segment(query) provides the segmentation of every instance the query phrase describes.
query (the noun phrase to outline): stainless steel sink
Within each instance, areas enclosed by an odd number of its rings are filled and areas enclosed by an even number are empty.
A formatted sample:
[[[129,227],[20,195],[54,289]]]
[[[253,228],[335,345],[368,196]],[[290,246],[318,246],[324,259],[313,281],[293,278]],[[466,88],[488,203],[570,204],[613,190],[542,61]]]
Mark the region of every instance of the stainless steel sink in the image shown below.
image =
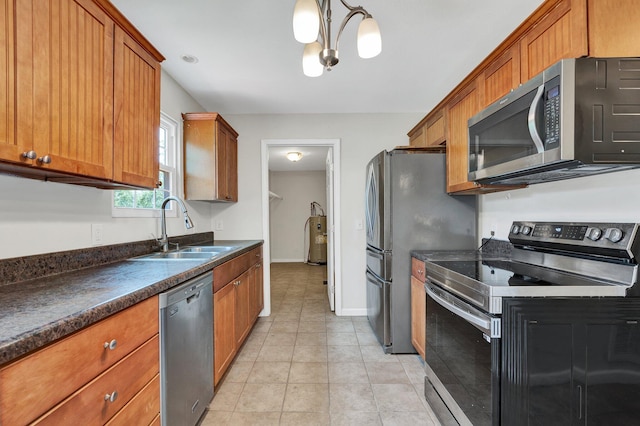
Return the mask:
[[[158,252],[129,259],[132,260],[142,261],[163,260],[183,260],[187,261],[200,260],[209,260],[220,256],[228,252],[240,248],[237,246],[219,246],[196,246],[184,248],[178,251],[164,252]]]
[[[186,260],[184,261],[192,260],[206,260],[210,259],[214,257],[213,253],[195,252],[185,252],[180,251],[176,252],[159,252],[137,257],[130,259],[131,260],[141,261],[162,260]]]
[[[184,253],[222,253],[227,252],[233,250],[237,248],[236,246],[196,246],[192,247],[188,247],[180,250],[179,252]]]

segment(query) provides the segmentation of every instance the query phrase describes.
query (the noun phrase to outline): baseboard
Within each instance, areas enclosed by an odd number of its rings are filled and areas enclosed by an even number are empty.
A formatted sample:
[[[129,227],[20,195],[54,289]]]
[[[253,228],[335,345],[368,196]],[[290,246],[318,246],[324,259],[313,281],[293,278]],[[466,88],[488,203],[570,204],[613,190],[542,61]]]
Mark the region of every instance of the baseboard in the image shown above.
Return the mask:
[[[304,259],[271,259],[271,263],[304,263]]]
[[[367,314],[367,309],[365,308],[357,308],[347,309],[343,308],[341,314],[341,316],[366,316]]]

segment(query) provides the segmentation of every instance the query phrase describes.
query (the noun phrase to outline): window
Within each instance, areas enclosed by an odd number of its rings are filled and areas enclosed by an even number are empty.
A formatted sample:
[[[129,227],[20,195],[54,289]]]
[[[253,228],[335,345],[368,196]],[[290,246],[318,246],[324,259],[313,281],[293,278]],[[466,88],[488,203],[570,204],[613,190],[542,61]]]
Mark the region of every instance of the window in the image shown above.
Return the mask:
[[[162,186],[153,190],[113,190],[112,217],[159,217],[160,209],[162,202],[167,196],[177,195],[177,155],[178,123],[165,114],[161,113],[159,136],[159,180]],[[175,212],[175,203],[171,203],[168,207],[172,207],[170,211]]]

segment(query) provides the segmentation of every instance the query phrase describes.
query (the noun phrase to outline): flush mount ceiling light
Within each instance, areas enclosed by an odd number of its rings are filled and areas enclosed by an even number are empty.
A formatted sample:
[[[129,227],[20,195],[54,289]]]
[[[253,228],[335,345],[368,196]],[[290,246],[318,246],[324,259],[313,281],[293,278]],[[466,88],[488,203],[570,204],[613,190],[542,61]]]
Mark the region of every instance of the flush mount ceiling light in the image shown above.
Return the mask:
[[[196,56],[187,54],[185,54],[181,56],[181,58],[182,60],[190,64],[195,64],[199,62],[199,60]]]
[[[339,62],[338,55],[338,48],[339,40],[344,28],[349,20],[356,15],[362,15],[363,18],[358,27],[357,40],[358,53],[361,58],[371,58],[377,56],[381,51],[381,37],[378,24],[366,10],[360,6],[354,7],[347,4],[344,0],[339,0],[349,10],[346,16],[342,21],[335,42],[335,48],[332,47],[331,32],[332,13],[331,8],[331,0],[297,0],[294,7],[293,22],[294,36],[297,41],[305,44],[303,56],[303,71],[306,76],[313,77],[321,76],[325,67],[329,71]]]
[[[303,154],[300,152],[288,152],[286,155],[287,159],[293,162],[297,162],[298,161],[302,158]]]

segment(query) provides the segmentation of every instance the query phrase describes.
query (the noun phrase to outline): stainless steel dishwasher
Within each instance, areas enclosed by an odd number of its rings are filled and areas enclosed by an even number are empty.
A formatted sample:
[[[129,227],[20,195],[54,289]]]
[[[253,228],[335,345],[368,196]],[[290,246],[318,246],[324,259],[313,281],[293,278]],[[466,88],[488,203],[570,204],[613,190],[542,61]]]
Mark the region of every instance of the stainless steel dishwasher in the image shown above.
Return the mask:
[[[205,411],[214,394],[213,383],[213,298],[212,294],[213,274],[209,272],[195,278],[160,295],[160,318],[161,416],[162,426],[190,426],[196,424]]]

